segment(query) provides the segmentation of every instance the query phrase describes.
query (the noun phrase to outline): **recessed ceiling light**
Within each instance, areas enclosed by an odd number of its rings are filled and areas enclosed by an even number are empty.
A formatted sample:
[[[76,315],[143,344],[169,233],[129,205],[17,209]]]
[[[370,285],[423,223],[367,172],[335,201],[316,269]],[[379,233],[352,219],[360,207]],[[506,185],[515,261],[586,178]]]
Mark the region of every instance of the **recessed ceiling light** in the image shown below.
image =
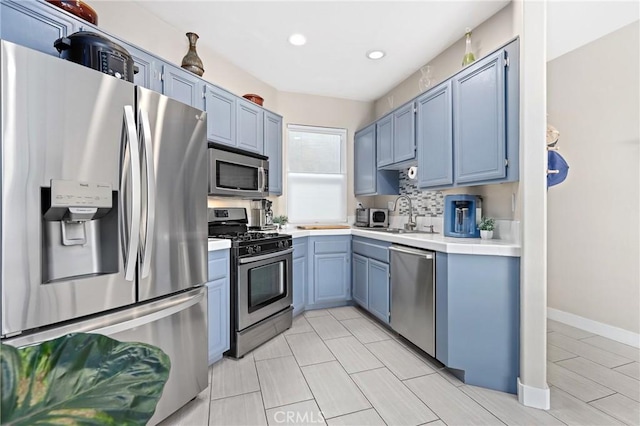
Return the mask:
[[[384,52],[380,50],[370,50],[372,51],[368,51],[367,54],[366,54],[369,59],[375,60],[383,58],[385,56],[385,52]]]
[[[292,45],[297,46],[301,46],[305,44],[306,44],[306,37],[301,34],[297,33],[291,35],[288,40]]]

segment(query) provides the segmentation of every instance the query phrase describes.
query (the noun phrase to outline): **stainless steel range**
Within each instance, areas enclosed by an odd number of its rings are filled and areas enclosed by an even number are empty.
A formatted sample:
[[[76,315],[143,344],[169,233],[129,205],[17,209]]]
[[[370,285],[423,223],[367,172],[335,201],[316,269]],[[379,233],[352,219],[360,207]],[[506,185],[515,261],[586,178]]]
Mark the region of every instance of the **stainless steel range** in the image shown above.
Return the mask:
[[[247,232],[248,217],[245,208],[214,208],[208,210],[209,237],[231,239],[231,344],[227,355],[238,358],[290,327],[292,323],[292,239],[290,235],[274,233]]]

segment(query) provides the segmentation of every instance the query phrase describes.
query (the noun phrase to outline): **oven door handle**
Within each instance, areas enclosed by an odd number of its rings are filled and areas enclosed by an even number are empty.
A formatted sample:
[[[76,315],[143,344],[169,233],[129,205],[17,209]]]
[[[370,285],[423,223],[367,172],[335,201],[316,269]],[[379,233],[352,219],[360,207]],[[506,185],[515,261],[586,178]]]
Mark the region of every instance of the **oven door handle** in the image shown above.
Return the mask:
[[[292,253],[295,250],[292,248],[285,250],[267,254],[263,255],[249,257],[247,258],[243,258],[239,260],[239,264],[244,264],[251,263],[272,258],[278,257]]]

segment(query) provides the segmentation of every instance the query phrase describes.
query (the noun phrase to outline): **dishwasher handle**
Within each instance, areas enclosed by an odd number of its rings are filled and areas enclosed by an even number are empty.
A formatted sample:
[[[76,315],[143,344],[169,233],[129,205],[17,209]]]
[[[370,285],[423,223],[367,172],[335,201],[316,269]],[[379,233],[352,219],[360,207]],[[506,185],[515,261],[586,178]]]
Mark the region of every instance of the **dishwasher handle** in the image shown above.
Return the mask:
[[[434,252],[400,246],[390,246],[389,250],[397,252],[411,255],[420,256],[430,260],[434,258]]]

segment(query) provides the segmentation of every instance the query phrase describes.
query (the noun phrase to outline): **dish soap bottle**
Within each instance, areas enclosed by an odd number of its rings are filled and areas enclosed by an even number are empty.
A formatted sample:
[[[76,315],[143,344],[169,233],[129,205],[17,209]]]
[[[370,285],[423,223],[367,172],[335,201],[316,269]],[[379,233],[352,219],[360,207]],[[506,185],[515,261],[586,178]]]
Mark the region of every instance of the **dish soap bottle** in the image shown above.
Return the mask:
[[[465,36],[466,38],[465,53],[463,58],[462,65],[464,67],[475,61],[475,57],[471,49],[471,35],[472,33],[470,28],[466,28]]]

